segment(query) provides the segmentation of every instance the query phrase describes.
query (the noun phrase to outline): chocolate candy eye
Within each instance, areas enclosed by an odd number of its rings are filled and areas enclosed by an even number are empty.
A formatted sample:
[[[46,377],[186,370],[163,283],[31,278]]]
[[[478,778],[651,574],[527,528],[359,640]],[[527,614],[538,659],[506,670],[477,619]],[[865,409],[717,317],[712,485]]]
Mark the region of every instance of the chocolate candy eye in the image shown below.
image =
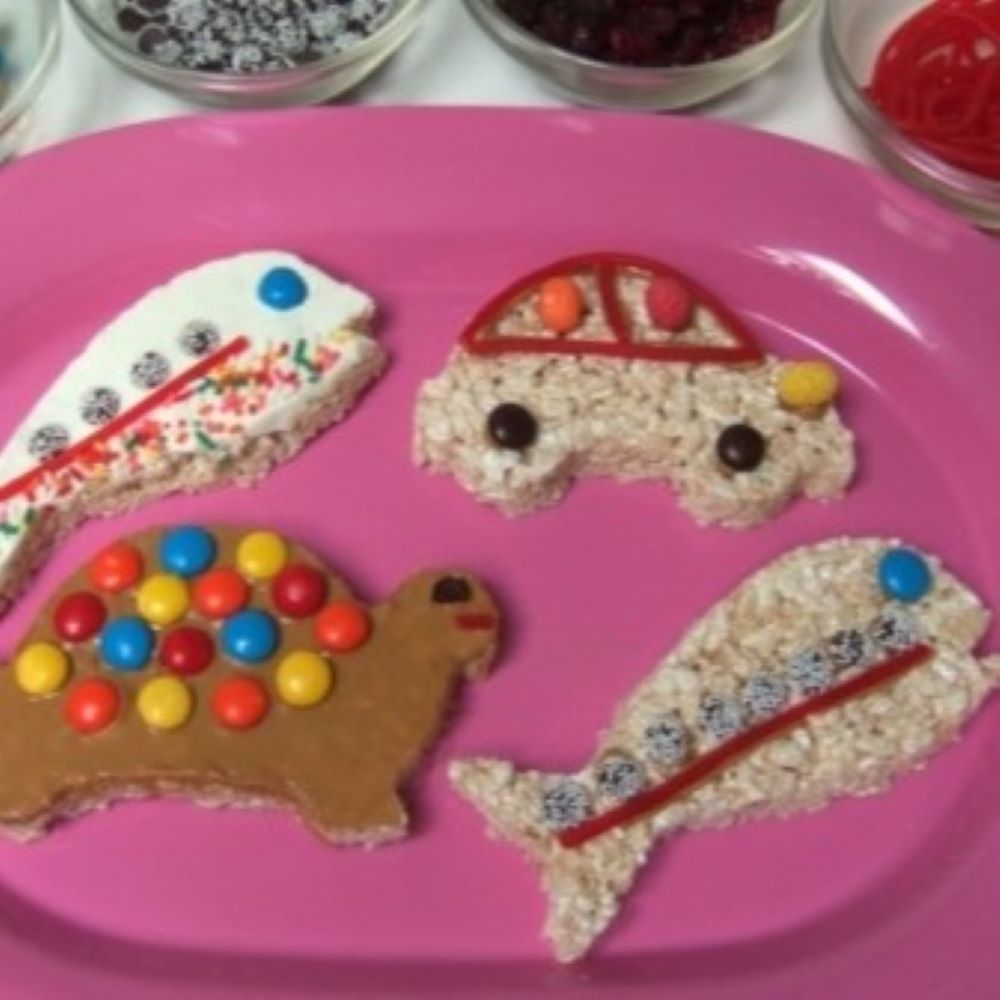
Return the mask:
[[[472,599],[472,590],[468,582],[460,577],[448,576],[437,581],[432,591],[432,602],[441,604],[463,603]]]
[[[491,439],[501,448],[519,451],[527,449],[534,443],[538,435],[538,424],[533,415],[523,406],[513,403],[503,403],[493,409],[487,419],[487,430]]]
[[[724,429],[717,439],[716,453],[723,465],[736,472],[747,472],[755,470],[763,462],[767,448],[766,441],[759,431],[747,424],[734,424]]]

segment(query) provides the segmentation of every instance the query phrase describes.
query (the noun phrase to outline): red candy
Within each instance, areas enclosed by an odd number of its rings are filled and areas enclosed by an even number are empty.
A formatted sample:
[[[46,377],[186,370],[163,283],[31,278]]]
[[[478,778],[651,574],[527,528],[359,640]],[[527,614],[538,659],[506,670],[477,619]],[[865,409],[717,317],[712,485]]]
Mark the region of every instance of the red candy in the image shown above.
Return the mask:
[[[53,626],[58,637],[64,641],[74,643],[86,642],[96,636],[103,626],[107,618],[107,611],[104,604],[98,596],[88,592],[77,592],[68,595],[59,602],[53,613]]]
[[[89,678],[76,685],[67,698],[64,704],[64,719],[79,734],[88,735],[96,733],[104,729],[114,721],[120,710],[121,698],[118,688],[113,682],[100,678]]]
[[[684,329],[690,324],[694,307],[692,296],[684,286],[675,278],[665,275],[654,277],[647,288],[646,305],[650,318],[657,326],[672,332],[677,332]]]
[[[317,617],[314,629],[316,638],[326,650],[334,652],[348,652],[362,646],[367,640],[371,630],[370,620],[365,610],[355,603],[348,601],[339,601],[328,605]]]
[[[135,585],[143,575],[144,565],[142,554],[133,546],[125,542],[119,542],[103,550],[91,561],[88,571],[89,580],[96,589],[117,594]]]
[[[314,615],[323,605],[327,596],[327,578],[315,568],[297,563],[286,568],[276,577],[272,584],[272,600],[278,611],[289,618],[299,619]]]
[[[185,626],[170,632],[164,639],[159,652],[159,660],[166,667],[175,673],[182,675],[191,675],[201,672],[211,664],[215,655],[215,645],[213,639],[205,632],[195,627]]]
[[[249,586],[240,574],[230,568],[219,568],[206,573],[198,578],[194,583],[192,596],[195,609],[206,618],[219,619],[228,617],[243,609],[249,598]]]
[[[254,678],[246,676],[236,676],[220,683],[212,695],[211,706],[216,717],[223,726],[232,729],[247,729],[256,726],[266,715],[269,705],[268,695],[263,685]]]

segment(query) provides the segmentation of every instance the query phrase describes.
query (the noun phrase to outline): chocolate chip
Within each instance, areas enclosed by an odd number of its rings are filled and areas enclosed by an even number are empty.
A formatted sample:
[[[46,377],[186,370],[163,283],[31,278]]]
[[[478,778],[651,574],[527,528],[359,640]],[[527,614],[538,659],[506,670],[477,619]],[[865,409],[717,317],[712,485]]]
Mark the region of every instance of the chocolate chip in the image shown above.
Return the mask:
[[[469,601],[473,596],[471,587],[467,581],[459,577],[447,576],[437,581],[433,589],[432,598],[434,603],[442,604],[463,603]]]
[[[538,437],[538,424],[533,415],[523,406],[513,403],[503,403],[493,409],[487,419],[487,430],[490,437],[499,447],[510,450],[522,451],[531,446]]]
[[[765,440],[759,431],[747,424],[740,423],[728,426],[719,436],[716,445],[717,456],[724,465],[735,472],[749,472],[759,467],[765,458],[767,448]]]

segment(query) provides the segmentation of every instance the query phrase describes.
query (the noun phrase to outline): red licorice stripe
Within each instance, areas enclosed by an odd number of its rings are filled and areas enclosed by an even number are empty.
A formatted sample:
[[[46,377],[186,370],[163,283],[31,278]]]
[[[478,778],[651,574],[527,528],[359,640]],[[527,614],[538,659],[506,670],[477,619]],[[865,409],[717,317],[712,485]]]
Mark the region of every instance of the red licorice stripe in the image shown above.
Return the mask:
[[[631,340],[631,331],[628,324],[627,314],[623,307],[618,294],[617,283],[617,270],[613,265],[605,263],[597,266],[596,273],[599,295],[610,327],[617,341],[627,346]]]
[[[650,812],[661,808],[680,795],[713,776],[739,758],[811,716],[829,710],[900,677],[931,657],[934,651],[930,646],[921,644],[882,662],[846,682],[788,709],[766,721],[748,729],[705,754],[665,781],[629,799],[618,806],[559,833],[556,837],[563,848],[576,848],[617,827],[633,822]]]
[[[166,401],[191,381],[208,373],[211,369],[249,348],[249,338],[240,336],[161,386],[140,402],[71,447],[0,487],[0,503],[28,489],[44,476],[60,470],[91,449],[116,435]]]
[[[608,252],[596,252],[567,258],[531,273],[491,299],[473,318],[460,335],[459,343],[471,354],[482,356],[498,356],[514,353],[532,353],[577,356],[600,356],[680,363],[748,364],[762,362],[764,355],[753,335],[736,314],[708,291],[658,261],[638,255]],[[618,307],[621,329],[614,328],[615,341],[590,341],[515,335],[499,335],[493,332],[496,322],[548,278],[584,271],[610,274],[616,278],[618,271],[643,270],[653,277],[664,276],[676,280],[689,290],[693,299],[709,308],[731,332],[737,342],[733,347],[666,343],[658,344],[638,342],[629,326],[614,282],[610,292]],[[609,322],[615,328],[616,320],[604,300]]]
[[[486,613],[467,613],[465,614],[460,614],[456,617],[456,621],[459,627],[464,630],[487,630],[494,627],[496,623],[496,616]]]

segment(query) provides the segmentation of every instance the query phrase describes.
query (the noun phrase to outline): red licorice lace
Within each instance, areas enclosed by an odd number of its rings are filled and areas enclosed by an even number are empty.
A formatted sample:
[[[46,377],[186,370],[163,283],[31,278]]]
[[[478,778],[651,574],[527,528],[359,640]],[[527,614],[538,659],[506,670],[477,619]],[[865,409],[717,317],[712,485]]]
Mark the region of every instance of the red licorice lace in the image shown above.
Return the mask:
[[[868,93],[877,107],[909,137],[947,163],[984,177],[1000,180],[1000,0],[935,0],[901,25],[890,37],[878,56]]]

